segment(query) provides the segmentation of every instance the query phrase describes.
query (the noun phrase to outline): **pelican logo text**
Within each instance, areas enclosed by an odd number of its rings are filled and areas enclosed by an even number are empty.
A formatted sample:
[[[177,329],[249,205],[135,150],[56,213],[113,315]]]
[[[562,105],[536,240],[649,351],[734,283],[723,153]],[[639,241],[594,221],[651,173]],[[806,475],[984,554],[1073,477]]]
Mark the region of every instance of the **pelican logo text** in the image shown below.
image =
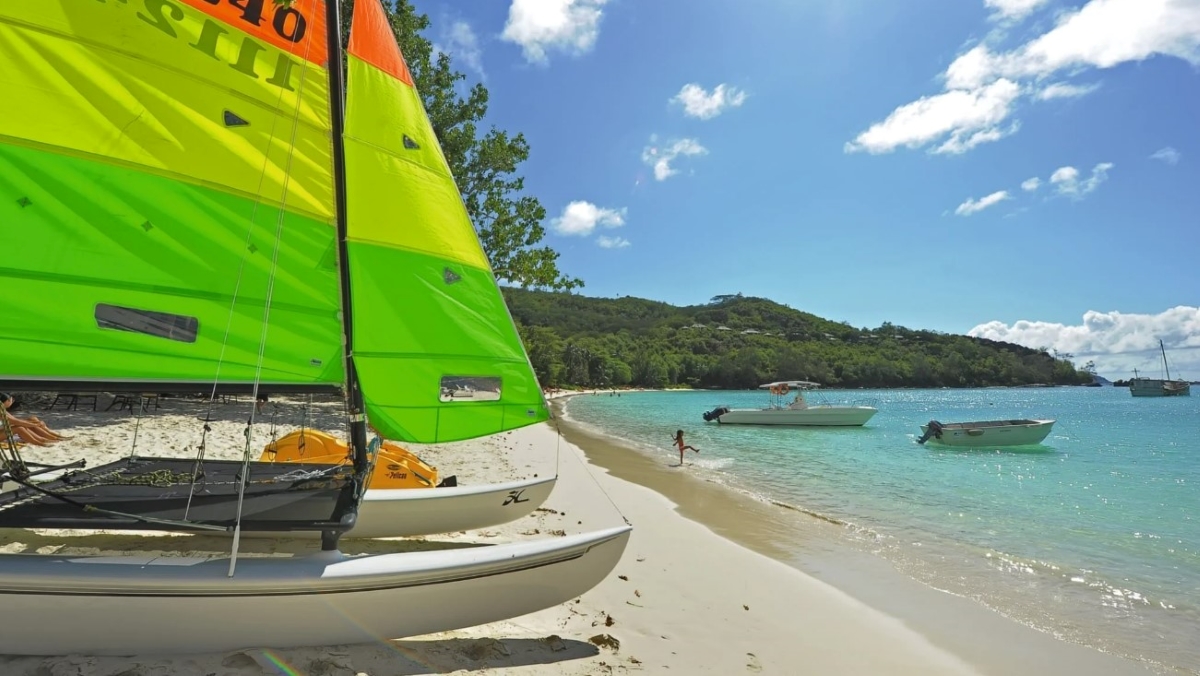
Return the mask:
[[[502,504],[502,506],[506,506],[529,501],[529,499],[521,497],[525,489],[518,490],[510,491],[508,495]]]

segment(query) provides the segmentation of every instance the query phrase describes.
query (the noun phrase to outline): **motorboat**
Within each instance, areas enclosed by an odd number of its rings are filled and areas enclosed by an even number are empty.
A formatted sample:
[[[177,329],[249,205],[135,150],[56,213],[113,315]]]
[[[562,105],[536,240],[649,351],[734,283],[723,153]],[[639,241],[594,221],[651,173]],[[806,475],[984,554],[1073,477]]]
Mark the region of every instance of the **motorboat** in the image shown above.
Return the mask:
[[[935,420],[921,426],[922,436],[917,440],[921,445],[930,442],[948,446],[969,447],[1021,446],[1039,444],[1049,435],[1055,420],[1043,419],[1013,419],[1009,420],[981,421],[954,423],[941,423]]]
[[[734,408],[720,406],[703,414],[704,421],[723,424],[801,426],[862,426],[878,412],[875,407],[863,405],[837,405],[826,403],[811,404],[806,400],[805,391],[817,388],[820,384],[807,381],[779,381],[759,386],[770,392],[771,400],[768,406],[760,408]]]

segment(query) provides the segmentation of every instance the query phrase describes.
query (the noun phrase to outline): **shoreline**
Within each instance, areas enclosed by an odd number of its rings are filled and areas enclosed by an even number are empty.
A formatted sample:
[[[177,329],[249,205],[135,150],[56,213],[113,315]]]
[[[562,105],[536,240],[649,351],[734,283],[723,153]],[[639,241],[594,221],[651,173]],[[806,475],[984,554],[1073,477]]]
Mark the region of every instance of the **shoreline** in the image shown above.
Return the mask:
[[[935,588],[900,571],[884,558],[851,546],[839,536],[846,524],[787,505],[753,496],[741,490],[695,476],[673,467],[673,451],[663,455],[671,461],[659,463],[615,438],[603,435],[565,414],[569,397],[590,392],[560,394],[551,404],[562,436],[583,451],[588,460],[616,477],[648,487],[670,499],[677,513],[710,529],[714,535],[785,564],[810,577],[829,584],[853,598],[904,623],[938,647],[989,674],[1043,673],[1052,670],[1102,675],[1149,674],[1164,670],[1160,665],[1112,654],[1062,639],[1009,618],[969,598]]]
[[[627,450],[610,437],[591,438],[559,417],[550,422],[467,442],[407,446],[445,474],[457,474],[463,483],[489,483],[557,474],[557,486],[543,507],[528,516],[490,529],[395,540],[342,540],[345,554],[469,546],[564,536],[630,522],[635,528],[625,555],[605,580],[573,602],[496,623],[436,634],[367,644],[271,650],[249,649],[222,654],[113,657],[0,657],[0,672],[17,676],[67,672],[81,676],[170,672],[182,676],[254,676],[279,673],[307,673],[331,676],[393,676],[456,672],[532,676],[644,673],[883,673],[904,676],[992,676],[1058,672],[1119,676],[1151,673],[1141,665],[1057,640],[1007,620],[966,599],[939,592],[900,575],[883,561],[860,557],[838,546],[833,524],[758,501]],[[119,412],[50,413],[48,423],[74,439],[43,449],[27,449],[30,459],[53,461],[83,456],[96,463],[128,452],[137,433],[137,448],[144,453],[187,457],[204,427],[197,415],[210,407],[182,400],[164,403],[162,411],[141,420]],[[131,533],[0,530],[0,551],[95,555],[136,550],[147,555],[228,554],[228,540],[192,535],[140,538]],[[245,445],[245,414],[254,402],[222,404],[208,434],[209,457],[240,457]],[[290,556],[314,552],[316,542],[282,538],[242,541],[243,554]],[[300,408],[281,400],[278,415],[254,425],[254,447],[266,442],[272,424],[283,434],[301,421]],[[318,405],[312,426],[339,432],[340,406],[330,403]],[[559,411],[568,398],[557,396],[552,404]]]

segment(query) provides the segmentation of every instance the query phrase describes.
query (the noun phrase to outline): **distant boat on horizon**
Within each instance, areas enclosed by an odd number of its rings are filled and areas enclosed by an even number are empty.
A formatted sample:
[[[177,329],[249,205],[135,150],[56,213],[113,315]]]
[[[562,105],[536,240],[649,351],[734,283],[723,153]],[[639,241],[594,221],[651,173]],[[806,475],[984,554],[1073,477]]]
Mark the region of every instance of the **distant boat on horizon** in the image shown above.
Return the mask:
[[[1163,342],[1159,340],[1163,366],[1166,375],[1166,379],[1155,379],[1138,376],[1135,368],[1135,377],[1128,382],[1131,395],[1135,397],[1156,397],[1179,396],[1190,396],[1190,382],[1180,379],[1171,379]]]

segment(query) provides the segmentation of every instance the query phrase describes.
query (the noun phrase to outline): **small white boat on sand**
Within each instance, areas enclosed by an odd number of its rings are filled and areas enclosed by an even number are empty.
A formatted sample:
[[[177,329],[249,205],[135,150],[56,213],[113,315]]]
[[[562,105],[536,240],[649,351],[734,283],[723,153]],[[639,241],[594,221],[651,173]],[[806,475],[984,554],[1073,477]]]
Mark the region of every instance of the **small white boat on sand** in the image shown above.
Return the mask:
[[[1040,443],[1049,435],[1055,420],[1023,419],[1008,420],[984,421],[953,423],[941,423],[935,420],[921,426],[922,436],[918,440],[919,444],[930,442],[948,446],[965,447],[983,447],[1035,445]]]
[[[823,403],[812,405],[807,402],[803,391],[819,387],[817,383],[802,381],[783,381],[762,385],[759,389],[769,389],[773,400],[767,407],[754,409],[737,409],[721,406],[703,414],[705,421],[728,424],[802,426],[862,426],[877,413],[877,409],[870,406],[850,405],[846,406]],[[791,403],[785,403],[787,395],[793,390],[797,390]]]

